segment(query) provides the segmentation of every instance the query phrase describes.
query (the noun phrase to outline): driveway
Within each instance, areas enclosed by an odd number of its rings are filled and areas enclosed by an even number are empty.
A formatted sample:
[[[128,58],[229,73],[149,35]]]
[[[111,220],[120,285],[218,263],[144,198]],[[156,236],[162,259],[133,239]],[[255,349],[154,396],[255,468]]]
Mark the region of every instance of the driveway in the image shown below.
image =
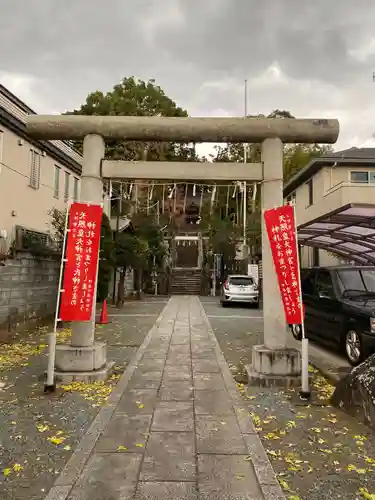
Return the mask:
[[[222,308],[218,297],[201,297],[201,301],[212,326],[216,334],[231,344],[231,349],[241,349],[242,353],[241,359],[241,363],[246,364],[251,363],[251,352],[252,346],[263,343],[263,314],[262,310],[252,309],[235,305],[229,308]],[[342,376],[350,370],[350,366],[344,356],[331,351],[324,346],[319,345],[313,341],[309,341],[309,350],[310,360],[330,376],[334,379]],[[288,336],[288,346],[295,348],[300,349],[301,344],[293,338],[291,332]],[[249,340],[244,347],[243,343],[244,335]]]

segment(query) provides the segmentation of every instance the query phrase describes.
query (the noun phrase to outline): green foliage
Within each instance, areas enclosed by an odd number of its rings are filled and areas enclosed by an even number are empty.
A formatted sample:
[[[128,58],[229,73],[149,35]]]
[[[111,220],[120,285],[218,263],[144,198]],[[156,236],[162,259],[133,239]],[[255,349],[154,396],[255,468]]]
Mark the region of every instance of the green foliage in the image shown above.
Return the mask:
[[[156,222],[154,216],[143,213],[133,215],[132,222],[133,232],[122,232],[117,236],[115,244],[115,254],[116,266],[123,269],[130,268],[137,269],[139,268],[152,270],[151,269],[155,260],[156,265],[161,265],[166,251],[163,234],[160,227]]]
[[[99,90],[89,94],[84,104],[78,109],[67,113],[75,115],[122,116],[149,116],[182,117],[188,116],[187,111],[177,106],[175,102],[168,97],[160,86],[156,85],[154,80],[143,81],[132,77],[122,79],[119,84],[115,85],[111,91],[104,93]],[[119,159],[126,160],[142,160],[146,155],[148,160],[181,161],[194,161],[196,157],[194,146],[174,143],[153,143],[133,142],[122,140],[115,140],[106,142],[106,157],[115,160]],[[76,142],[75,147],[82,152],[82,142]]]
[[[147,260],[149,256],[149,249],[148,242],[140,238],[135,234],[123,232],[118,235],[115,244],[115,259],[117,267],[125,270],[131,268],[135,269],[142,268],[146,265]]]
[[[303,168],[313,159],[333,152],[332,146],[324,145],[320,145],[314,144],[312,145],[300,144],[294,145],[286,145],[284,148],[284,181],[286,182],[290,179]]]
[[[309,163],[312,159],[332,152],[332,147],[327,145],[321,145],[315,144],[311,145],[305,144],[288,144],[284,146],[284,181],[286,182]],[[212,158],[214,162],[244,162],[244,147],[242,143],[235,143],[222,146],[216,146],[216,155]],[[261,161],[261,144],[248,144],[247,159],[248,163]],[[295,118],[289,111],[276,109],[267,117],[272,118]],[[252,118],[264,117],[264,115],[259,115],[255,116],[248,116]]]
[[[62,245],[63,245],[65,225],[66,215],[66,210],[62,211],[55,208],[50,209],[47,214],[51,217],[51,223],[53,230],[52,236],[57,245],[60,250],[62,250]]]
[[[203,219],[202,226],[208,238],[209,247],[208,249],[211,255],[214,254],[222,254],[224,263],[227,265],[235,258],[237,246],[240,240],[241,235],[241,231],[240,227],[235,225],[229,217],[223,218],[219,215],[212,215]]]
[[[137,236],[142,241],[146,241],[148,244],[148,267],[150,270],[153,266],[154,261],[157,266],[161,266],[166,250],[164,243],[164,237],[160,227],[157,225],[153,216],[142,213],[133,215],[132,223]]]

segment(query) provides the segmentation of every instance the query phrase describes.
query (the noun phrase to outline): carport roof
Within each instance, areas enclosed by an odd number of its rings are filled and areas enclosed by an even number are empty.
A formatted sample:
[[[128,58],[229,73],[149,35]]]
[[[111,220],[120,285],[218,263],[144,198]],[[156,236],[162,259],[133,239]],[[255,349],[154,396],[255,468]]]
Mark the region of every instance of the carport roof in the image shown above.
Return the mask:
[[[301,245],[314,247],[332,252],[347,259],[356,261],[357,263],[365,265],[375,265],[375,205],[371,204],[349,204],[298,227],[298,241]]]

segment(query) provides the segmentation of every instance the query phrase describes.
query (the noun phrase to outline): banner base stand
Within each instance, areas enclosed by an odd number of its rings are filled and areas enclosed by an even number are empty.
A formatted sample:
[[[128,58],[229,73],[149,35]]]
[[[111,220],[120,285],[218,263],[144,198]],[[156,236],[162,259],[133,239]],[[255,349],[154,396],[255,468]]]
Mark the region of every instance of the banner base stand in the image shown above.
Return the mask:
[[[300,391],[299,395],[302,400],[306,400],[306,401],[310,400],[311,396],[311,392],[308,392]]]
[[[49,394],[47,393],[52,393],[56,391],[56,385],[54,384],[50,385],[45,385],[44,388],[44,393]]]

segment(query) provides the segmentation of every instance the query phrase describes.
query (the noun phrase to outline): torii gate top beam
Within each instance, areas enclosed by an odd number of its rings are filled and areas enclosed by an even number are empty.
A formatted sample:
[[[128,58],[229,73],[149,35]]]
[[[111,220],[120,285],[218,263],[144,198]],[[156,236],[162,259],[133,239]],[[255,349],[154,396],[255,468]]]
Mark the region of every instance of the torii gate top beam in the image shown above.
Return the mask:
[[[106,139],[123,139],[136,141],[175,142],[187,143],[192,142],[230,142],[259,143],[268,138],[279,138],[286,143],[335,143],[339,134],[339,121],[334,119],[303,119],[281,118],[212,118],[190,117],[186,118],[164,117],[106,116],[60,115],[31,115],[26,118],[27,127],[29,134],[38,139],[51,140],[57,139],[64,140],[81,139],[90,134],[99,135]]]

